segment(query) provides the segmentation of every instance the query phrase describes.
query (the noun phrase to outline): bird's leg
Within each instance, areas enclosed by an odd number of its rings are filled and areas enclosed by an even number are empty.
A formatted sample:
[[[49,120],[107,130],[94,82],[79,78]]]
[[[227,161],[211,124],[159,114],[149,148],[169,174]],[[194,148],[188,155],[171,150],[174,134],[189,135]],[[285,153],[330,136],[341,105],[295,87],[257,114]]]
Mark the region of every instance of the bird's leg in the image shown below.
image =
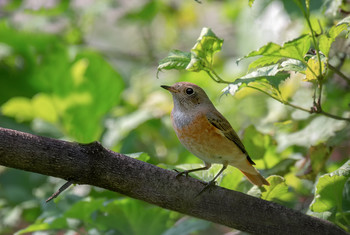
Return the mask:
[[[192,170],[186,170],[182,172],[180,172],[175,169],[175,170],[178,174],[176,175],[176,179],[177,178],[182,175],[185,175],[187,177],[189,173],[197,171],[206,170],[208,170],[211,166],[211,164],[209,163],[205,163],[205,166],[200,168],[190,169]]]
[[[216,180],[222,173],[227,167],[228,164],[226,163],[224,163],[222,168],[221,169],[215,176],[211,181],[207,182],[206,186],[198,193],[196,197],[203,193],[206,190],[213,185],[215,185],[216,181]]]

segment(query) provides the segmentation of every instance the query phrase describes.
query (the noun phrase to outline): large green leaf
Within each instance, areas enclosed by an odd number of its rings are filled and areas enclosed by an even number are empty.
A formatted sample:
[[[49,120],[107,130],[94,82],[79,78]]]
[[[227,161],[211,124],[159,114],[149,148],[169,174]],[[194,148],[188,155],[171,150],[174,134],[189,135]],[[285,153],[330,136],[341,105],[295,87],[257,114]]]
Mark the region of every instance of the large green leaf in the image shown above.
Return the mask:
[[[118,234],[132,235],[143,234],[148,235],[156,234],[160,234],[168,229],[172,225],[171,221],[170,216],[173,212],[154,206],[148,205],[144,202],[127,198],[119,200],[115,200],[105,204],[104,208],[101,209],[102,214],[101,214],[95,219],[95,224],[99,230],[103,231],[107,231],[114,230]]]
[[[283,177],[275,175],[274,175],[267,177],[267,181],[271,184],[269,186],[265,186],[265,185],[259,188],[257,186],[253,186],[249,191],[248,194],[266,200],[275,202],[284,205],[288,206],[292,206],[295,200],[295,195],[294,195],[290,192],[289,191],[288,186],[285,182],[285,180]]]
[[[349,223],[350,217],[350,204],[349,200],[350,184],[349,177],[350,179],[350,160],[338,169],[331,173],[323,175],[319,179],[315,188],[315,194],[314,199],[309,208],[308,214],[335,222],[337,224],[344,226]]]
[[[328,118],[326,117],[320,116],[316,117],[304,128],[298,131],[291,133],[279,133],[276,137],[278,144],[278,151],[281,151],[287,148],[287,147],[295,145],[308,147],[317,145],[323,141],[327,141],[331,137],[335,135],[337,131],[342,130],[348,124],[344,121],[341,121]]]
[[[254,68],[264,66],[269,64],[273,64],[283,59],[295,59],[300,61],[304,61],[304,57],[310,48],[311,40],[310,35],[302,35],[300,37],[285,43],[281,46],[275,43],[271,42],[257,50],[251,52],[247,55],[237,60],[237,63],[244,59],[252,57],[263,56],[256,61],[251,63],[250,68]]]
[[[332,173],[326,174],[320,177],[317,183],[316,187],[315,196],[313,201],[310,206],[311,211],[316,212],[322,212],[334,210],[337,211],[343,211],[343,194],[344,186],[346,182],[350,177],[350,159],[341,167]]]

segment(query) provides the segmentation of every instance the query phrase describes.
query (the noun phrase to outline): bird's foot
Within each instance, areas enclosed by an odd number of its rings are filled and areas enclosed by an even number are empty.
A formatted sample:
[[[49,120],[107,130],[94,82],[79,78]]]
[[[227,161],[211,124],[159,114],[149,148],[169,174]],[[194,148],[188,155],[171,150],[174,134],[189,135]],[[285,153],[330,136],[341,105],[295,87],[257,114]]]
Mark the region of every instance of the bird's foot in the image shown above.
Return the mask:
[[[216,181],[214,180],[207,182],[205,186],[196,196],[197,198],[199,196],[208,189],[213,186],[216,185]]]
[[[189,173],[189,171],[187,170],[181,172],[176,169],[172,169],[176,172],[177,172],[177,176],[176,174],[175,178],[181,177],[179,176],[184,175],[186,177],[188,177]]]

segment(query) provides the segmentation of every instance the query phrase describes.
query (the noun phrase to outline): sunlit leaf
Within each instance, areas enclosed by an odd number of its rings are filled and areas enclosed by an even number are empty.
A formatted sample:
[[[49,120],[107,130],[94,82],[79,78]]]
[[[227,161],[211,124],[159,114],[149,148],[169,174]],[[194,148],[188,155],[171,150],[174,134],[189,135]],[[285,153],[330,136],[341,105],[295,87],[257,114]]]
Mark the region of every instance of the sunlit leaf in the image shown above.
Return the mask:
[[[305,81],[310,81],[317,80],[320,75],[320,64],[316,56],[314,56],[308,60],[308,67],[305,73],[306,74]],[[325,63],[321,62],[321,67],[322,65],[321,72],[322,70],[322,75],[324,75],[326,70],[325,67]]]
[[[326,57],[328,57],[329,51],[333,42],[334,42],[336,37],[338,37],[339,34],[348,28],[350,21],[350,17],[347,17],[342,20],[336,25],[332,27],[331,28],[327,33],[321,35],[319,39],[319,47],[320,49]]]
[[[288,187],[285,182],[285,180],[283,177],[279,176],[271,176],[267,178],[267,179],[270,184],[269,186],[262,186],[264,187],[266,191],[262,191],[261,198],[265,200],[278,202],[284,195],[288,193]]]
[[[229,93],[233,95],[242,88],[248,85],[253,86],[272,94],[274,96],[279,97],[279,87],[280,83],[289,77],[289,73],[280,72],[277,64],[260,68],[242,77],[237,79],[232,83],[227,86],[223,91],[225,93]],[[249,84],[254,82],[254,85]]]
[[[41,93],[30,99],[22,97],[15,97],[11,99],[2,106],[2,111],[4,115],[8,116],[13,117],[19,122],[27,121],[31,121],[35,118],[40,118],[46,121],[51,123],[55,123],[58,119],[58,115],[56,110],[52,99],[49,95]]]
[[[146,153],[142,152],[138,152],[140,153],[135,153],[127,154],[127,156],[134,158],[141,161],[147,162],[149,161],[151,157]]]
[[[237,63],[243,59],[258,56],[262,56],[266,58],[260,59],[260,61],[253,64],[252,68],[255,67],[275,63],[280,60],[288,58],[303,61],[305,55],[308,51],[310,47],[311,40],[309,35],[304,35],[300,37],[285,43],[281,46],[275,43],[270,42],[256,51],[251,52],[247,55],[237,60]]]
[[[213,31],[209,28],[203,28],[199,37],[197,40],[197,42],[191,50],[191,60],[190,62],[186,68],[186,70],[193,71],[198,71],[202,70],[206,68],[211,68],[213,61],[213,57],[214,53],[220,51],[223,43],[223,39],[218,38]]]
[[[288,206],[292,206],[294,202],[294,195],[288,191],[288,187],[283,177],[275,175],[274,175],[267,177],[267,181],[271,184],[268,186],[264,185],[261,187],[253,186],[248,192],[249,195],[263,199],[268,201],[272,201],[280,204]]]

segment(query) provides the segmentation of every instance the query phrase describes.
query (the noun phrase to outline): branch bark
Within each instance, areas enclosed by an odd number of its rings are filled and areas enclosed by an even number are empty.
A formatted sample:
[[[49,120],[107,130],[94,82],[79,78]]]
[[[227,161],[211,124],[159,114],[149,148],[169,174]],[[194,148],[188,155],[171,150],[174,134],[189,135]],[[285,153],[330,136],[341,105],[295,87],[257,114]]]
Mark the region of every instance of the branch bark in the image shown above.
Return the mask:
[[[203,183],[193,178],[180,177],[179,180],[175,178],[176,173],[126,156],[106,149],[97,142],[89,144],[82,144],[58,140],[29,134],[0,127],[0,165],[19,169],[73,181],[78,184],[89,184],[117,192],[168,209],[231,227],[239,230],[257,234],[340,234],[348,234],[330,222],[306,215],[275,203],[263,200],[238,192],[215,186],[196,197],[197,193],[203,188]]]

